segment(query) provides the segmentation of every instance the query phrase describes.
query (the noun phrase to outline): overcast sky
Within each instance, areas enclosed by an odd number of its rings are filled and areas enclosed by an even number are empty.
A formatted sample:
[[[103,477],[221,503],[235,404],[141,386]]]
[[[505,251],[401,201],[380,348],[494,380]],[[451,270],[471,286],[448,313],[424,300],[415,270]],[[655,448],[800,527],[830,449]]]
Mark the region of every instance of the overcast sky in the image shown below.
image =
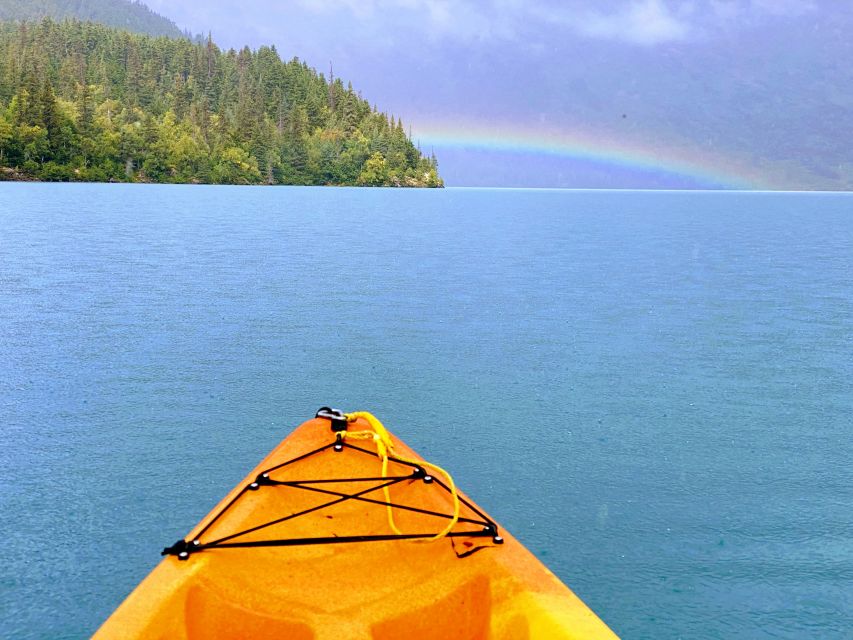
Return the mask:
[[[605,131],[613,125],[611,133],[659,141],[664,136],[670,144],[686,144],[649,106],[666,89],[655,83],[654,72],[662,64],[677,70],[684,60],[702,57],[754,38],[765,38],[778,25],[805,24],[819,14],[817,1],[807,0],[360,0],[145,0],[150,7],[196,34],[211,32],[221,47],[275,45],[283,58],[298,56],[326,74],[331,61],[337,76],[350,81],[371,102],[404,118],[418,136],[436,128],[436,124],[474,122],[499,128],[521,122],[526,130],[541,125],[543,132],[582,127]],[[450,182],[480,184],[489,180],[464,167],[477,158],[448,151]],[[621,87],[639,83],[639,89],[617,101]],[[492,161],[489,172],[507,172],[512,161],[501,169]],[[538,162],[536,174],[548,171]]]

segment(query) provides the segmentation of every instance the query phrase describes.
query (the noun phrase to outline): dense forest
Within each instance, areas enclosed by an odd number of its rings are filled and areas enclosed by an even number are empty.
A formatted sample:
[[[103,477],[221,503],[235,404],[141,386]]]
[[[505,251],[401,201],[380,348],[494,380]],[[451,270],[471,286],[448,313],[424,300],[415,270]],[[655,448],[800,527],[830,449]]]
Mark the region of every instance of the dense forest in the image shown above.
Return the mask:
[[[383,186],[442,186],[435,157],[425,158],[407,136],[402,121],[377,110],[330,73],[328,80],[297,58],[283,63],[274,47],[221,51],[209,37],[205,43],[182,38],[152,37],[80,21],[57,22],[47,18],[38,23],[0,22],[0,179],[17,179],[247,184],[322,184]]]
[[[180,37],[184,35],[172,21],[156,13],[141,2],[128,0],[0,0],[0,21],[38,21],[45,17],[60,19],[74,18],[85,21],[90,21],[121,28],[134,32],[158,36]]]

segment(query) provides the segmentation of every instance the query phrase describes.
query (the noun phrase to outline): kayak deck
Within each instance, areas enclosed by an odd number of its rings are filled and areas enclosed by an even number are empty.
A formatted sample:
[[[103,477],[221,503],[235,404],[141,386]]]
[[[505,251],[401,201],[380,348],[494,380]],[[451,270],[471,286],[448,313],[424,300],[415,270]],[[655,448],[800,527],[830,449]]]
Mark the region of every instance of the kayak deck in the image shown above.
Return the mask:
[[[384,473],[378,456],[383,444],[372,439],[344,440],[333,430],[334,420],[318,417],[301,425],[277,447],[182,540],[163,551],[166,557],[102,626],[94,638],[202,638],[273,637],[312,640],[331,638],[390,640],[403,637],[514,640],[528,638],[616,638],[610,629],[540,562],[461,492],[456,522],[452,484],[395,437]],[[370,430],[370,423],[360,417],[349,425],[349,432]],[[430,541],[452,522],[444,538]]]

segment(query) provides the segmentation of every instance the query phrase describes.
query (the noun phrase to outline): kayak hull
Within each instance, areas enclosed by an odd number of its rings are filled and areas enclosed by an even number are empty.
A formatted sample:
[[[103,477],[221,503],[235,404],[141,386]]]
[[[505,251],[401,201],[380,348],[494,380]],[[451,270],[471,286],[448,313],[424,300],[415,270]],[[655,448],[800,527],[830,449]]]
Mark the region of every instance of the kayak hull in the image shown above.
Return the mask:
[[[266,637],[312,640],[351,638],[355,640],[393,640],[405,637],[418,638],[521,640],[526,638],[569,639],[607,639],[617,637],[579,598],[512,536],[502,530],[474,503],[461,493],[460,519],[448,537],[436,541],[381,538],[395,536],[393,526],[403,534],[433,534],[445,527],[454,504],[446,483],[409,463],[422,458],[392,435],[397,462],[391,461],[382,475],[375,442],[369,440],[346,444],[337,452],[329,419],[315,418],[298,427],[205,517],[185,539],[189,551],[179,555],[176,547],[137,587],[93,636],[99,640],[118,638],[208,639]],[[273,486],[252,487],[266,473]],[[349,427],[350,432],[370,427],[360,419]],[[398,478],[384,495],[385,478]],[[398,505],[389,518],[388,498]]]

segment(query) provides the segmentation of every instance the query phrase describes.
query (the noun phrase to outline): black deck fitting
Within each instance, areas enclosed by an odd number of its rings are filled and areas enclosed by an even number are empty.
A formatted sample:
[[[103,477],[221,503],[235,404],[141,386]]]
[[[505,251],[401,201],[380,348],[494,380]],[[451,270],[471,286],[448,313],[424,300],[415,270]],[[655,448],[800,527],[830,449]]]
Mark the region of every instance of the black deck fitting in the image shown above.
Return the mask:
[[[177,556],[179,560],[187,560],[190,554],[194,551],[200,550],[198,545],[196,545],[189,543],[183,539],[179,539],[170,547],[165,547],[161,553],[162,556],[173,555]]]
[[[328,419],[331,423],[331,429],[335,432],[346,431],[348,422],[344,413],[339,410],[328,407],[321,407],[318,411],[315,417],[318,418]]]

